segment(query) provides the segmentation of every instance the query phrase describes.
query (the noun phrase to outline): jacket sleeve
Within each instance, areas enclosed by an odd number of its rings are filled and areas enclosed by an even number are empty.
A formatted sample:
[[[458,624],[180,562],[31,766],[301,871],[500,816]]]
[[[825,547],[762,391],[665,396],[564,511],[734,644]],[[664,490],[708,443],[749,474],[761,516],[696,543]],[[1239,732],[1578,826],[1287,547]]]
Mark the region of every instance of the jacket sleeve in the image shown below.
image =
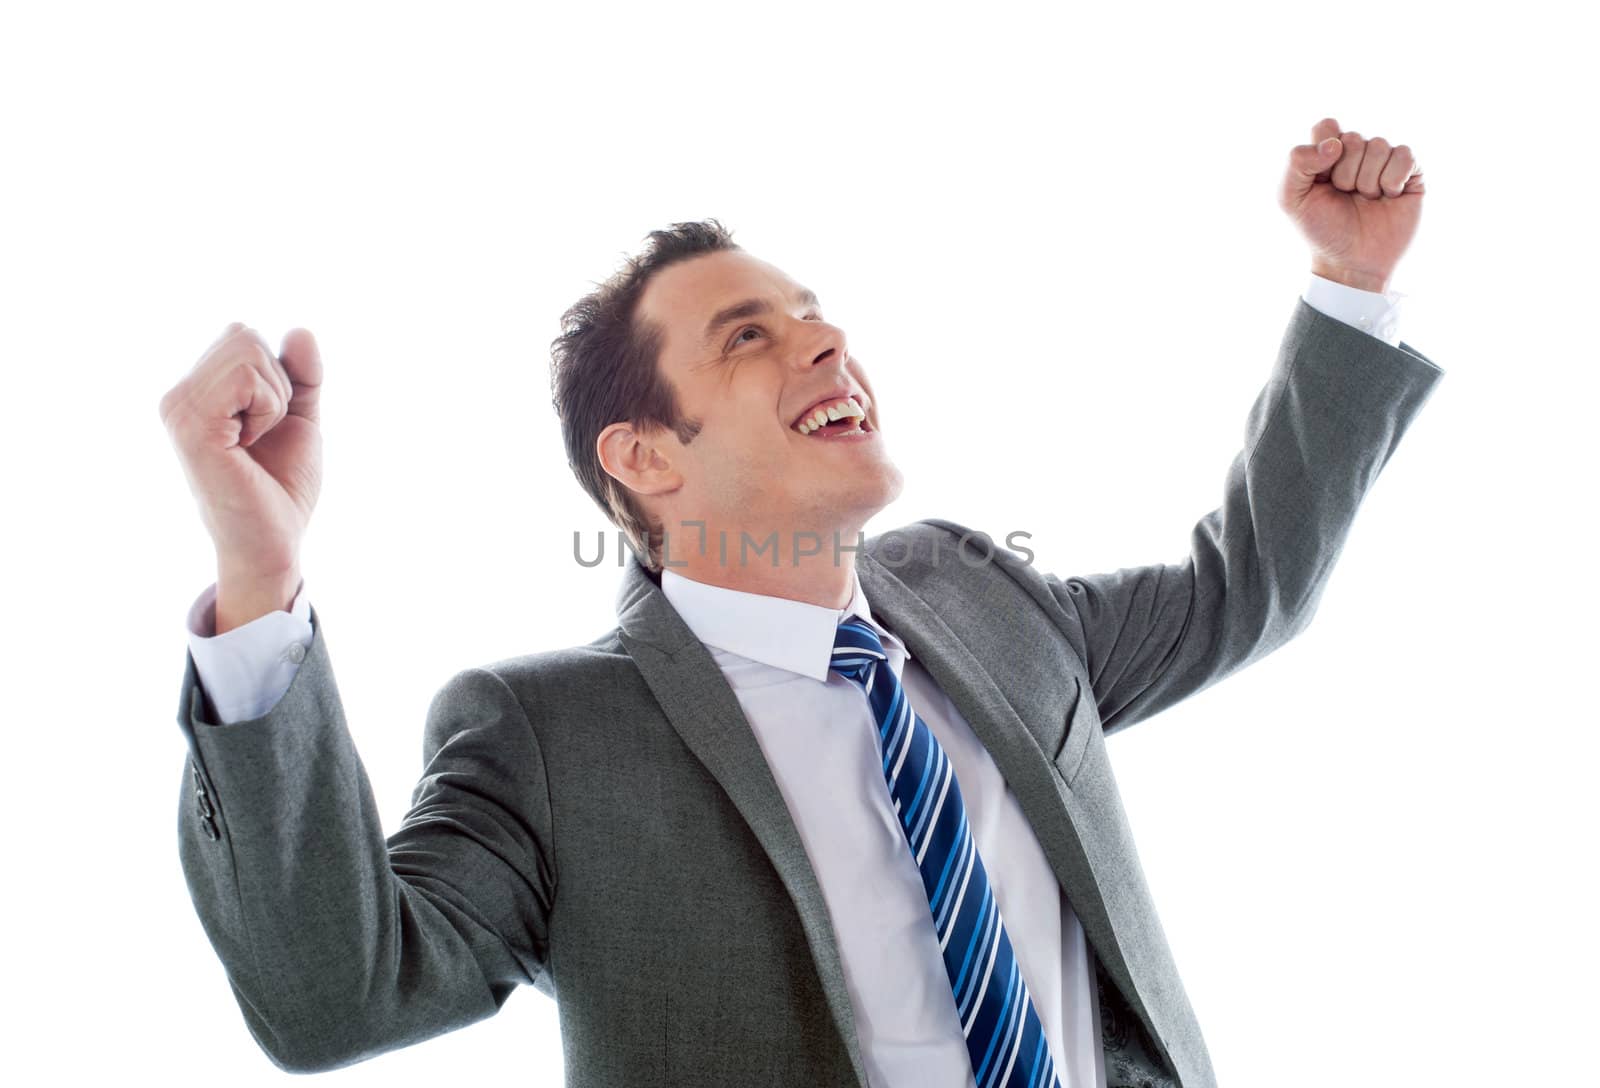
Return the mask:
[[[1130,567],[1084,576],[1042,575],[1034,594],[1051,609],[1085,664],[1106,735],[1158,713],[1283,645],[1310,623],[1359,506],[1444,371],[1403,341],[1396,347],[1320,312],[1298,300],[1271,373],[1247,415],[1243,447],[1228,466],[1221,505],[1201,518],[1191,531],[1187,558],[1175,563]]]
[[[180,791],[179,847],[182,866],[199,920],[222,962],[248,1028],[272,1061],[288,1072],[335,1069],[475,1022],[496,1013],[519,982],[554,993],[548,975],[547,921],[555,890],[552,829],[542,754],[527,713],[499,675],[478,667],[460,671],[435,695],[426,718],[423,773],[401,827],[386,841],[369,782],[348,731],[319,620],[312,610],[313,641],[287,692],[264,716],[219,728],[207,723],[192,654],[183,681],[179,722],[191,751]]]

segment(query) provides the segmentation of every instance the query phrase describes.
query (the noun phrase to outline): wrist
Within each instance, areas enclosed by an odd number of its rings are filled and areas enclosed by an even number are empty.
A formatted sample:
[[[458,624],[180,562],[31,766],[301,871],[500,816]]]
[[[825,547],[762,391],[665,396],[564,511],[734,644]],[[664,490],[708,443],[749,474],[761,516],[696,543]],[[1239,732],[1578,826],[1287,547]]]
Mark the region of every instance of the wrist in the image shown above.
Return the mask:
[[[1356,289],[1380,293],[1387,293],[1390,281],[1390,274],[1386,273],[1381,274],[1344,268],[1314,258],[1311,265],[1311,273]]]
[[[220,635],[275,611],[288,611],[303,581],[298,567],[286,572],[270,576],[242,575],[219,568],[215,604],[215,634]]]

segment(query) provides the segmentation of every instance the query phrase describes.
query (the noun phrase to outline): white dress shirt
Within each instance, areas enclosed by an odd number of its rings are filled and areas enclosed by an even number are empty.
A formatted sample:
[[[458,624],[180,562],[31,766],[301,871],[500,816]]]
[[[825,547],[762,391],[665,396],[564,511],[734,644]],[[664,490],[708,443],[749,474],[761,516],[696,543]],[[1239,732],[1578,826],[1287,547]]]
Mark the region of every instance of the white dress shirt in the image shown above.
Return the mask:
[[[686,624],[707,647],[738,698],[790,811],[829,910],[869,1081],[876,1088],[975,1088],[975,1080],[919,868],[906,842],[884,777],[876,725],[861,687],[828,669],[837,625],[854,614],[875,628],[912,707],[948,755],[965,804],[971,831],[1050,1049],[1061,1088],[1105,1088],[1091,949],[1030,825],[991,757],[958,710],[898,638],[875,621],[857,578],[849,606],[841,610],[702,584],[665,569],[661,588]]]
[[[858,581],[846,611],[693,583],[670,569],[663,571],[662,590],[693,632],[706,644],[740,701],[797,827],[830,912],[869,1077],[876,1088],[975,1085],[919,873],[893,812],[868,706],[859,688],[826,669],[838,621],[847,613],[874,622]],[[962,788],[971,828],[1040,1019],[1062,1088],[1105,1088],[1095,977],[1083,931],[1012,792],[960,713],[897,637],[875,624],[914,709],[946,750]],[[223,726],[266,715],[287,690],[313,638],[304,580],[288,611],[277,610],[215,636],[215,582],[188,609],[189,646],[202,688]],[[1317,310],[1397,346],[1400,294],[1362,291],[1313,275],[1301,298]]]

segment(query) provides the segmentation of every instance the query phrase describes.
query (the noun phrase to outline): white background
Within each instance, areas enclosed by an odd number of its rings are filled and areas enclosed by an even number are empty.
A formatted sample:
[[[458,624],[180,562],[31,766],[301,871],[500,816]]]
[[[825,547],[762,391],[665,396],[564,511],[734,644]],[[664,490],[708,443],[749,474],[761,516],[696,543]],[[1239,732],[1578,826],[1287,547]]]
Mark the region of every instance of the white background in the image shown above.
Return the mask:
[[[1275,202],[1287,155],[1320,117],[1414,148],[1428,184],[1422,227],[1392,286],[1408,295],[1401,336],[1447,372],[1366,500],[1310,630],[1265,661],[1109,742],[1116,773],[1167,934],[1223,1085],[1580,1083],[1593,1075],[1595,712],[1583,689],[1594,673],[1595,117],[1589,50],[1566,5],[1522,3],[1487,18],[1464,6],[1305,4],[1258,9],[1191,6],[690,4],[614,7],[8,5],[0,24],[0,316],[5,365],[7,848],[4,1006],[7,1064],[38,1084],[134,1076],[241,1086],[285,1083],[251,1038],[193,910],[177,860],[177,796],[187,752],[176,724],[188,605],[213,577],[213,553],[156,406],[230,320],[246,321],[275,345],[293,324],[313,329],[325,355],[326,486],[302,555],[346,711],[389,830],[398,825],[421,767],[421,725],[432,693],[463,666],[586,641],[611,627],[618,570],[575,565],[571,533],[607,525],[567,472],[549,399],[548,350],[560,313],[658,226],[716,215],[748,250],[815,289],[872,375],[907,490],[868,530],[941,515],[994,533],[1029,530],[1039,566],[1062,575],[1183,559],[1192,524],[1212,508],[1308,271],[1305,246]],[[327,1084],[562,1083],[556,1004],[525,989],[491,1020],[326,1076]]]

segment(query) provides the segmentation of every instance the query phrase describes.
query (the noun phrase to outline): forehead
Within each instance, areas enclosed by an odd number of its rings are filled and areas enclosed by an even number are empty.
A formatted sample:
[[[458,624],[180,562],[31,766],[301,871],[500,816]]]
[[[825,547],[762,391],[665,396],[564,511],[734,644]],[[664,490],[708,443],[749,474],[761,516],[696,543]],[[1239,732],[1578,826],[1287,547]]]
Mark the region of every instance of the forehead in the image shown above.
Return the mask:
[[[668,349],[698,350],[706,322],[721,308],[751,298],[766,298],[779,305],[797,296],[804,288],[775,266],[741,251],[716,251],[675,263],[654,273],[640,297],[639,316],[659,324],[666,334]]]

